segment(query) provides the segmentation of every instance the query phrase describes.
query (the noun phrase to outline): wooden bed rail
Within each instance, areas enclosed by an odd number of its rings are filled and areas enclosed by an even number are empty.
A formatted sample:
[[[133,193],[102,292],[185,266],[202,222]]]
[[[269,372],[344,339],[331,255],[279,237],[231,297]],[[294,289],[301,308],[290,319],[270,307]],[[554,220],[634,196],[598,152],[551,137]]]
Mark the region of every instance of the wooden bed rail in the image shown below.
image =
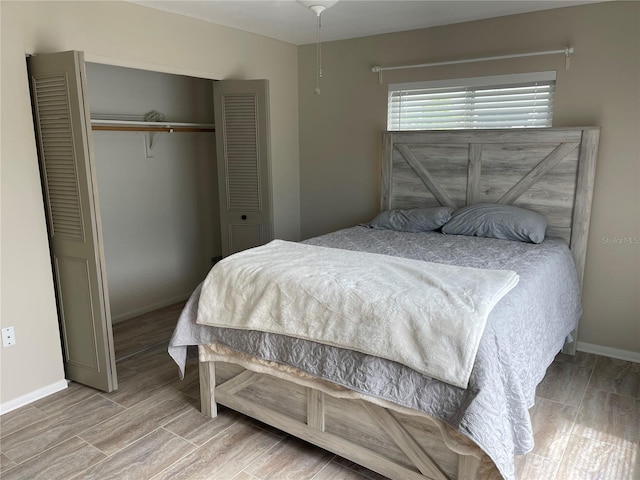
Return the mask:
[[[422,445],[445,445],[438,428],[427,428],[429,422],[425,419],[418,429],[407,430],[407,425],[415,422],[418,417],[400,414],[359,399],[335,398],[315,388],[307,387],[262,373],[246,370],[224,373],[216,380],[216,370],[222,370],[230,364],[209,361],[200,363],[200,375],[201,385],[218,385],[213,388],[201,388],[202,413],[212,417],[216,417],[218,403],[350,460],[394,480],[476,480],[480,460],[471,455],[459,455],[444,447],[432,452]],[[299,398],[303,400],[294,403],[297,407],[276,402],[272,398]],[[347,410],[349,414],[338,416],[328,411],[328,403],[334,412]]]

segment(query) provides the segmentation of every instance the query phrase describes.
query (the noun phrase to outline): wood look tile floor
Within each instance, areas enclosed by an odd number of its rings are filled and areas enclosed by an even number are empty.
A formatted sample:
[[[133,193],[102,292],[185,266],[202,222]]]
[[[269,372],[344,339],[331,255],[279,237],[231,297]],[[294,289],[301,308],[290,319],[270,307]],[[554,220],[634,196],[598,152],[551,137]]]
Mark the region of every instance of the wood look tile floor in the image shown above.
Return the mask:
[[[120,342],[124,358],[118,362],[119,390],[106,394],[75,383],[65,390],[8,413],[0,417],[0,476],[3,480],[144,479],[299,480],[384,480],[382,476],[223,407],[216,419],[208,419],[198,412],[199,395],[197,360],[190,359],[185,380],[178,380],[177,368],[165,351],[171,328],[160,328],[152,321],[153,315],[145,314],[143,322],[156,333],[162,329],[164,334],[148,338],[137,318],[116,326],[116,343]],[[539,387],[536,404],[531,411],[537,446],[528,455],[516,458],[517,480],[634,480],[640,477],[638,450],[640,439],[640,365],[579,352],[575,357],[559,354]],[[162,324],[174,324],[180,308],[161,309],[157,317]]]
[[[178,318],[186,302],[179,302],[151,312],[141,315],[129,320],[115,323],[113,324],[114,346],[116,359],[120,360],[128,356],[160,343],[166,342],[170,339]]]

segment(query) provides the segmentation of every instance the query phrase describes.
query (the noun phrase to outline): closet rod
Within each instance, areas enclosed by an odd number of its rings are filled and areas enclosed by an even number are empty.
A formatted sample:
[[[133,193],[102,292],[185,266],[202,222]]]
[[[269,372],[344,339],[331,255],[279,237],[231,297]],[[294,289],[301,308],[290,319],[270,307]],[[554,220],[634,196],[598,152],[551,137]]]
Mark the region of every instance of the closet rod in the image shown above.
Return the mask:
[[[212,124],[188,123],[155,122],[116,120],[109,120],[91,119],[92,130],[105,131],[137,131],[160,132],[214,132],[216,127]]]
[[[372,67],[372,72],[377,73],[384,71],[391,70],[417,68],[466,63],[497,60],[515,58],[544,55],[557,54],[564,54],[568,61],[569,56],[574,52],[574,47],[568,47],[560,50],[543,51],[524,53],[487,57],[467,59],[430,63],[387,67],[376,66]]]
[[[164,132],[168,133],[177,132],[214,132],[215,130],[214,126],[208,127],[181,127],[167,126],[163,127],[143,126],[128,126],[106,125],[92,125],[92,130],[97,131],[131,131],[154,132]]]

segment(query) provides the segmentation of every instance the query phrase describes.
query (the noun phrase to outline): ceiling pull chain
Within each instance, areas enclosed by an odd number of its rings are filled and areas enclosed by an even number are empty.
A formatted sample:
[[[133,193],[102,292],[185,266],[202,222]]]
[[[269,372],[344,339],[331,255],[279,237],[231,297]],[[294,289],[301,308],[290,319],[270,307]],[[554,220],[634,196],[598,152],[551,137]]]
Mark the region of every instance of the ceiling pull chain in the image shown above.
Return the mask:
[[[317,18],[316,39],[316,81],[315,94],[320,96],[320,80],[323,76],[322,69],[322,56],[321,33],[321,15],[323,11],[335,4],[339,0],[296,0],[299,4],[309,9],[315,13]]]
[[[322,71],[321,48],[320,38],[321,20],[321,12],[317,12],[317,25],[316,48],[316,61],[317,65],[316,66],[317,70],[316,83],[315,94],[319,96],[321,92],[319,86],[320,79],[322,78]]]

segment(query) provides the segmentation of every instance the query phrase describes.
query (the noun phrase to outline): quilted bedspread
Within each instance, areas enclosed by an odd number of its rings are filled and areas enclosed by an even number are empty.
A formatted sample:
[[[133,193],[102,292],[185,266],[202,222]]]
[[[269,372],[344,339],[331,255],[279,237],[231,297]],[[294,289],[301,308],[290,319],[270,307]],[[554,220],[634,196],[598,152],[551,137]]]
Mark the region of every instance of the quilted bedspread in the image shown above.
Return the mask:
[[[183,369],[187,345],[217,343],[261,359],[293,366],[312,375],[368,395],[381,398],[402,406],[422,411],[448,424],[478,444],[491,458],[504,478],[514,480],[514,454],[524,454],[533,448],[533,436],[528,409],[534,404],[536,387],[581,315],[579,285],[573,259],[566,243],[561,240],[547,239],[540,244],[435,233],[407,233],[354,227],[304,241],[308,244],[381,254],[444,264],[487,269],[515,271],[519,277],[519,283],[497,303],[489,315],[478,346],[467,388],[460,388],[423,374],[400,363],[355,351],[283,335],[206,326],[195,324],[200,287],[196,291],[185,308],[170,343],[169,352]]]
[[[517,284],[518,276],[512,271],[455,266],[378,254],[275,240],[265,245],[240,252],[221,261],[210,272],[204,282],[199,302],[197,323],[213,326],[276,333],[352,350],[398,362],[428,376],[462,388],[467,386],[477,349],[488,315],[497,302]]]

